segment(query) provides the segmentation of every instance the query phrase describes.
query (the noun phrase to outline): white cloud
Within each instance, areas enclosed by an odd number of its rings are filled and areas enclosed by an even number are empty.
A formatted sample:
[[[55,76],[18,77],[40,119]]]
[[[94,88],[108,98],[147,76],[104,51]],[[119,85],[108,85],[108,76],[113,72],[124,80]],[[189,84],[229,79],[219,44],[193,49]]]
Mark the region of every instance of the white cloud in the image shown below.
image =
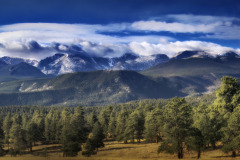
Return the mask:
[[[140,42],[147,41],[151,43],[158,43],[161,41],[167,41],[174,40],[173,38],[165,36],[152,35],[136,36],[123,36],[125,37],[105,35],[97,32],[108,31],[114,31],[125,30],[127,26],[125,23],[121,24],[97,25],[75,24],[67,24],[45,23],[23,23],[21,24],[16,24],[1,26],[0,29],[0,43],[5,47],[0,50],[0,56],[18,56],[26,58],[30,58],[41,59],[47,56],[50,56],[56,53],[56,50],[52,49],[49,45],[54,42],[59,43],[58,49],[62,51],[66,51],[68,50],[67,46],[73,44],[78,44],[82,45],[83,50],[87,52],[92,55],[105,56],[119,56],[129,51],[127,44],[133,41]],[[44,49],[40,53],[36,53],[28,49],[28,43],[33,40],[37,41]]]
[[[113,44],[99,44],[87,41],[82,41],[84,42],[80,42],[80,44],[82,47],[82,49],[88,53],[92,54],[90,55],[105,57],[115,57],[120,56],[125,53],[130,51],[128,47],[128,45],[122,44],[115,45]]]
[[[240,19],[235,17],[216,16],[202,15],[183,14],[168,14],[170,15],[163,16],[161,19],[171,20],[177,22],[191,24],[209,24],[218,22],[222,22],[222,23],[227,25],[230,22],[235,21],[239,21]]]
[[[161,54],[165,54],[169,56],[170,57],[174,56],[176,53],[181,52],[187,50],[191,50],[204,51],[214,56],[223,54],[229,51],[236,51],[232,48],[228,47],[224,47],[220,45],[214,43],[198,41],[175,41],[177,42],[172,42],[155,44],[151,44],[147,42],[137,43],[139,42],[133,42],[129,44],[130,48],[133,52],[138,54],[148,56],[146,55]]]
[[[151,20],[152,21],[141,21],[135,22],[131,25],[133,29],[147,31],[158,31],[156,32],[165,31],[177,33],[194,33],[198,32],[205,33],[209,33],[214,31],[215,27],[222,25],[222,24],[223,23],[219,22],[208,24],[187,24],[175,22],[173,23],[167,23],[167,22]]]
[[[163,16],[158,19],[146,21],[139,21],[131,23],[117,23],[104,25],[94,24],[96,25],[84,24],[69,24],[47,23],[23,23],[0,26],[0,56],[17,56],[27,58],[41,59],[54,54],[58,51],[63,52],[68,52],[71,45],[81,46],[83,50],[92,55],[97,56],[109,56],[107,57],[119,56],[124,53],[132,51],[140,55],[148,55],[162,53],[171,56],[178,52],[186,50],[203,50],[212,54],[221,54],[233,48],[228,47],[224,47],[220,45],[212,43],[199,41],[190,40],[199,38],[195,33],[202,33],[201,38],[212,39],[211,38],[240,40],[240,27],[239,25],[240,19],[232,17],[224,17],[197,15],[192,15],[180,14],[178,15],[169,15]],[[183,33],[188,33],[189,41],[179,41],[175,38],[161,35],[161,31],[167,31],[173,33]],[[57,49],[50,45],[55,42],[60,44]],[[38,43],[29,43],[34,41]],[[239,54],[240,51],[236,50]]]
[[[240,40],[240,18],[235,17],[215,16],[203,15],[181,14],[170,14],[172,15],[167,15],[160,17],[154,18],[154,20],[150,21],[141,21],[133,23],[134,24],[141,30],[154,31],[167,31],[177,33],[205,33],[205,35],[201,36],[201,38],[212,39],[236,40]]]

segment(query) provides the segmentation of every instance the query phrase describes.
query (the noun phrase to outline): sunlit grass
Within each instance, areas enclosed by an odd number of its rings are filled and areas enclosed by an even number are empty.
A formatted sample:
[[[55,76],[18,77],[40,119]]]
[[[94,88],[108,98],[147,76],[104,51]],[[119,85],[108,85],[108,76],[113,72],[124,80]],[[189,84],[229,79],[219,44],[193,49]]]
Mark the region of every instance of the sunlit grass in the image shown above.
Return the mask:
[[[138,143],[133,144],[129,143],[130,144],[125,144],[114,141],[112,142],[106,142],[104,148],[99,149],[97,154],[90,157],[86,157],[81,155],[81,151],[77,157],[62,157],[62,153],[58,145],[42,145],[33,147],[33,154],[26,154],[16,157],[12,157],[8,155],[4,157],[0,157],[0,160],[62,160],[60,159],[67,160],[140,160],[148,159],[151,160],[165,160],[170,159],[172,160],[177,159],[177,155],[172,155],[164,153],[157,154],[157,149],[159,145],[154,143],[148,144],[140,143],[142,144],[136,144]],[[220,160],[218,159],[225,160],[236,159],[236,160],[240,159],[240,156],[235,158],[231,158],[230,155],[224,154],[221,150],[213,150],[207,151],[202,153],[201,159],[208,160]],[[185,160],[190,160],[197,159],[197,155],[196,152],[187,152],[183,155]]]

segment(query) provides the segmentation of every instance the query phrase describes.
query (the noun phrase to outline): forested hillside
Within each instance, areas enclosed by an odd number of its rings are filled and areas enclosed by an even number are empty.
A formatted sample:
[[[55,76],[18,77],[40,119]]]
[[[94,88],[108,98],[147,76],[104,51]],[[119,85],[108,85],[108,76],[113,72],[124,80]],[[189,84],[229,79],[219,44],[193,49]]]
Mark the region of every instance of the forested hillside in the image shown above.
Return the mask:
[[[155,80],[133,71],[94,71],[90,72],[70,73],[51,78],[33,79],[4,82],[0,83],[0,106],[25,105],[38,105],[47,106],[54,105],[74,106],[79,105],[90,106],[107,105],[127,102],[133,100],[156,98],[170,98],[174,96],[185,96],[186,94],[180,92],[176,86],[174,86],[165,79],[161,79]]]
[[[90,156],[93,154],[97,154],[98,148],[104,147],[105,141],[112,140],[121,141],[125,143],[153,143],[159,143],[158,151],[161,155],[162,152],[171,153],[176,153],[177,158],[182,159],[186,150],[191,150],[196,152],[198,159],[203,151],[212,149],[221,148],[224,153],[231,153],[232,157],[236,157],[239,150],[240,106],[239,108],[240,96],[240,85],[237,79],[230,77],[223,77],[221,86],[216,92],[216,98],[213,96],[206,96],[199,100],[188,99],[176,97],[171,99],[133,101],[125,104],[113,105],[102,107],[77,107],[73,108],[59,107],[39,107],[35,106],[3,107],[0,108],[1,117],[0,130],[0,137],[1,141],[0,154],[2,156],[9,154],[14,156],[32,152],[32,147],[37,144],[43,144],[47,145],[54,144],[60,144],[61,150],[64,156],[75,156],[80,153],[86,156]]]

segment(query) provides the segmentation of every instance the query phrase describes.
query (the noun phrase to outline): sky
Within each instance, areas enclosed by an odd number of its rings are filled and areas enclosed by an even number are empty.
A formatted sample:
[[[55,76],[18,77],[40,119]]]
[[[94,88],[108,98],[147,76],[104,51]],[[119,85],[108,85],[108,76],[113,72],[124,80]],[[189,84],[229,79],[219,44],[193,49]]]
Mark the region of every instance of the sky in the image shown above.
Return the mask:
[[[213,55],[218,55],[223,54],[229,51],[233,51],[240,54],[240,1],[236,0],[141,0],[0,0],[0,57],[7,56],[27,58],[40,60],[46,57],[51,56],[58,52],[76,54],[84,52],[90,56],[113,57],[120,56],[125,53],[133,53],[142,56],[146,56],[156,54],[165,54],[171,57],[177,53],[186,50],[201,50]]]

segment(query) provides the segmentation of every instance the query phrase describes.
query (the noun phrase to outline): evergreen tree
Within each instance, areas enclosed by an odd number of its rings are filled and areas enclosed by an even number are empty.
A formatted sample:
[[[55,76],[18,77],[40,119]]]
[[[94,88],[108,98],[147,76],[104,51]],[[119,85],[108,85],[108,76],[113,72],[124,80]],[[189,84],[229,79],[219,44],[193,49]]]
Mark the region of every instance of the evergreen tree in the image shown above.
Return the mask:
[[[93,129],[91,135],[87,140],[87,141],[84,148],[85,149],[82,153],[82,155],[88,156],[88,157],[93,154],[96,154],[96,150],[98,150],[98,148],[103,147],[104,147],[104,145],[103,141],[105,137],[101,124],[98,121],[94,123]]]
[[[13,155],[20,154],[25,150],[27,146],[26,147],[25,131],[22,129],[21,124],[21,116],[17,115],[14,115],[13,120],[13,121],[10,131],[11,147],[10,153]]]
[[[63,157],[76,156],[81,149],[81,145],[79,143],[78,131],[79,131],[78,128],[72,128],[74,127],[72,126],[76,127],[75,120],[76,116],[75,118],[73,118],[72,122],[75,124],[71,125],[71,123],[72,115],[68,108],[64,108],[64,109],[61,114],[62,129],[61,130],[61,141],[63,153]],[[76,130],[74,129],[78,129]]]
[[[25,137],[27,144],[28,149],[29,147],[30,152],[32,152],[33,143],[35,143],[38,139],[38,127],[36,123],[35,123],[31,120],[30,119],[27,123],[25,130],[26,135],[25,136]]]
[[[184,146],[186,142],[186,138],[189,136],[189,132],[191,128],[192,122],[192,107],[189,106],[186,102],[184,98],[180,98],[174,97],[166,106],[165,105],[163,110],[164,120],[164,127],[163,134],[165,138],[160,146],[157,152],[161,152],[165,151],[169,153],[173,153],[177,152],[178,154],[178,158],[182,160],[183,156]]]
[[[0,156],[4,156],[5,155],[5,151],[4,151],[3,146],[4,142],[3,144],[4,140],[4,133],[1,126],[3,125],[0,125]]]
[[[98,148],[103,147],[104,147],[104,145],[103,141],[105,137],[101,124],[97,121],[94,125],[93,127],[92,134],[91,138],[90,138],[93,144],[94,144],[94,149],[95,147],[98,151]]]
[[[240,86],[237,79],[227,76],[226,76],[221,79],[222,81],[221,85],[217,91],[216,92],[216,100],[214,101],[214,105],[220,112],[225,118],[228,118],[230,115],[240,102]]]
[[[77,141],[81,146],[81,143],[85,142],[87,138],[87,131],[85,127],[84,112],[81,106],[75,108],[74,113],[71,118],[70,125],[71,123],[71,127],[74,133],[73,134],[77,137]]]
[[[98,119],[94,111],[92,112],[91,112],[87,118],[87,122],[89,126],[89,130],[92,130],[94,125],[98,120]]]
[[[115,135],[116,131],[115,132],[116,128],[116,112],[112,112],[110,116],[108,129],[108,133],[109,133],[111,138],[115,139],[116,137],[116,133]]]
[[[161,109],[157,108],[147,113],[147,116],[145,118],[145,125],[144,136],[146,140],[150,142],[154,142],[158,143],[160,138],[161,138],[160,132],[163,126],[163,117]]]
[[[214,104],[215,108],[217,108],[223,118],[225,123],[224,123],[222,127],[223,127],[222,131],[224,136],[222,140],[225,147],[223,147],[224,152],[225,151],[231,148],[231,147],[228,146],[232,146],[232,139],[236,138],[234,132],[233,134],[233,130],[230,129],[228,124],[226,123],[230,121],[231,121],[230,118],[232,115],[235,108],[239,105],[240,101],[240,85],[237,79],[227,76],[226,76],[222,78],[222,83],[218,90],[216,92],[216,101],[215,99]],[[234,158],[236,155],[236,148],[235,150],[233,146],[232,155]]]
[[[31,153],[32,151],[32,144],[35,139],[34,138],[35,134],[34,136],[35,132],[34,134],[34,127],[32,122],[29,116],[30,115],[24,114],[23,114],[22,118],[22,122],[21,126],[24,131],[25,135],[24,135],[26,142],[27,149],[28,147]],[[35,128],[37,129],[37,125]],[[37,133],[37,130],[36,131]]]
[[[208,106],[201,104],[194,110],[194,114],[193,116],[194,122],[193,127],[199,130],[204,137],[204,140],[206,144],[211,144],[212,148],[215,149],[216,147],[216,142],[222,139],[222,129],[224,122],[223,118],[222,117],[217,109],[211,106],[208,107]]]
[[[12,114],[8,113],[3,122],[3,126],[4,138],[4,143],[8,145],[8,151],[9,149],[9,145],[10,135],[10,131],[12,123],[11,115]]]
[[[45,116],[41,111],[37,110],[35,110],[32,118],[32,122],[36,124],[37,126],[37,131],[35,132],[36,134],[34,137],[34,142],[39,141],[41,141],[43,143],[45,142],[44,131],[44,122]]]
[[[240,106],[238,106],[238,107],[234,109],[234,111],[231,115],[228,120],[228,126],[223,128],[223,133],[224,135],[222,141],[224,145],[222,149],[224,152],[229,153],[227,152],[232,152],[232,157],[236,157],[236,151],[239,151],[240,149]]]
[[[133,112],[129,115],[129,117],[127,121],[126,129],[125,130],[125,134],[126,138],[131,140],[133,143],[135,138],[136,140],[137,138],[138,143],[140,143],[140,141],[143,137],[144,123],[144,116],[142,112],[138,110],[137,110]]]
[[[189,137],[186,138],[187,146],[188,150],[193,150],[197,152],[197,158],[198,160],[201,156],[202,151],[206,149],[206,142],[205,138],[202,134],[202,133],[199,129],[195,128],[192,128],[190,132],[190,133]]]
[[[120,113],[117,115],[116,128],[115,130],[116,138],[118,141],[122,141],[123,139],[124,143],[127,143],[127,139],[125,135],[125,130],[127,122],[127,121],[129,114],[124,107],[122,107]]]
[[[96,154],[95,147],[95,146],[92,140],[88,138],[85,145],[84,149],[85,149],[82,153],[82,155],[89,157],[94,154]]]
[[[59,139],[57,135],[59,134],[59,129],[61,128],[58,128],[58,123],[60,120],[60,119],[58,111],[56,111],[52,109],[51,109],[49,113],[46,116],[44,122],[45,123],[44,128],[45,126],[44,131],[44,136],[46,140],[46,143],[57,143]]]
[[[98,119],[103,129],[103,131],[105,135],[106,138],[108,138],[108,129],[110,118],[110,117],[112,110],[112,106],[109,106],[101,110],[100,115],[99,113],[99,117]]]

